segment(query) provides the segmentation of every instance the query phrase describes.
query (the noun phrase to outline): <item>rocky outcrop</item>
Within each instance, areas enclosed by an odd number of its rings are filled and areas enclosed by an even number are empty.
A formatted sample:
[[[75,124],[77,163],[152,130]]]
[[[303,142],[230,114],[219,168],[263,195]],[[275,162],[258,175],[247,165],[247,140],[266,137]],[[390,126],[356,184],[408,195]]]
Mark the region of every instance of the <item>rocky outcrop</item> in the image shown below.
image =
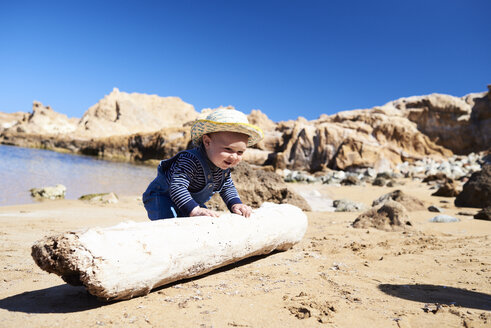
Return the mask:
[[[121,92],[115,88],[112,92],[90,108],[88,110],[79,121],[77,129],[77,134],[94,138],[98,138],[119,135],[128,135],[138,133],[154,132],[162,129],[169,128],[182,127],[184,123],[194,120],[198,115],[193,106],[184,102],[180,98],[174,97],[161,97],[154,95]]]
[[[171,128],[165,129],[152,133],[140,133],[127,136],[113,136],[86,142],[78,149],[81,154],[97,156],[101,158],[140,162],[152,160],[159,160],[172,157],[180,151],[187,149],[191,144],[190,134],[189,129],[182,128]]]
[[[22,120],[22,118],[27,114],[25,113],[20,112],[12,113],[4,113],[0,112],[0,132],[10,128]]]
[[[481,171],[473,173],[468,181],[464,184],[462,192],[458,194],[454,202],[456,206],[463,207],[470,207],[483,208],[491,206],[491,164],[486,164],[488,165],[484,165]]]
[[[401,112],[404,117],[417,124],[418,129],[439,145],[449,149],[458,154],[467,154],[471,152],[486,150],[491,143],[491,93],[489,92],[470,94],[461,98],[440,94],[435,94],[398,99],[383,106],[384,109],[395,109]],[[487,87],[491,92],[491,84]]]
[[[343,112],[330,116],[324,116],[314,121],[307,121],[300,119],[296,121],[280,122],[276,129],[282,133],[283,143],[279,145],[272,164],[279,168],[287,168],[295,170],[303,169],[314,172],[331,168],[345,170],[363,167],[374,167],[379,171],[383,171],[407,160],[412,161],[428,156],[450,156],[452,152],[436,144],[423,134],[417,130],[416,125],[403,117],[393,116],[389,113],[378,110],[358,110],[354,111]]]
[[[231,174],[236,188],[240,196],[242,202],[254,208],[258,208],[265,202],[270,202],[282,204],[290,204],[298,207],[305,211],[310,211],[311,209],[305,199],[293,191],[291,191],[283,180],[282,177],[273,172],[268,172],[261,169],[255,169],[250,165],[242,161],[239,165],[234,168]],[[207,206],[214,209],[222,210],[226,210],[226,206],[217,193],[210,201]]]
[[[64,135],[73,133],[76,129],[76,125],[77,119],[69,119],[66,115],[55,112],[50,106],[43,106],[41,102],[34,101],[33,104],[31,113],[25,113],[15,122],[10,122],[10,124],[6,124],[4,131],[20,134],[43,135]]]
[[[332,169],[351,171],[372,167],[377,172],[389,171],[406,163],[413,163],[429,158],[440,161],[451,156],[453,151],[458,153],[485,150],[491,143],[491,102],[489,93],[475,93],[461,98],[436,94],[398,99],[383,106],[370,109],[347,111],[309,121],[301,117],[296,120],[275,123],[259,110],[253,110],[248,117],[251,123],[259,126],[265,131],[265,138],[253,148],[248,150],[244,156],[245,161],[257,165],[268,165],[276,169],[285,169],[315,172]],[[0,143],[45,148],[110,158],[139,161],[158,160],[168,157],[189,146],[189,126],[195,118],[213,109],[204,109],[200,115],[192,106],[177,98],[122,92],[115,90],[89,109],[78,122],[56,113],[50,108],[35,102],[32,114],[26,114],[14,124],[1,116]]]

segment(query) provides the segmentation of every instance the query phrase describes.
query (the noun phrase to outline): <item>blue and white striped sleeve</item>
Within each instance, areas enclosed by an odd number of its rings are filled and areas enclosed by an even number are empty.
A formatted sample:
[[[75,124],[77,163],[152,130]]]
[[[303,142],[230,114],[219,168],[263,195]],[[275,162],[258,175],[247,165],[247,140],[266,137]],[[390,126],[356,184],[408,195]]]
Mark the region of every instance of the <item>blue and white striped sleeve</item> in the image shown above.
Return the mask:
[[[196,172],[198,172],[198,164],[190,158],[185,156],[179,156],[173,164],[173,172],[170,178],[169,194],[171,199],[185,216],[189,216],[190,212],[197,206],[200,206],[192,197],[188,189],[191,182],[195,176]]]
[[[225,179],[220,195],[230,211],[232,211],[232,206],[236,204],[242,204],[238,193],[231,177],[230,170],[226,175]]]

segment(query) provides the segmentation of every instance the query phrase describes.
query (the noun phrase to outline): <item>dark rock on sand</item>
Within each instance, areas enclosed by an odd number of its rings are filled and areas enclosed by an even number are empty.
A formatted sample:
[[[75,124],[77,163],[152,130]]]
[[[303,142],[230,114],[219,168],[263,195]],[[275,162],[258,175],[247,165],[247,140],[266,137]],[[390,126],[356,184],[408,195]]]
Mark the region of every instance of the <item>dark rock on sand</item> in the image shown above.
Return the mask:
[[[372,206],[376,206],[384,203],[390,200],[397,202],[401,204],[409,211],[425,210],[426,208],[425,204],[420,200],[405,193],[401,190],[396,190],[384,195],[373,201]]]
[[[341,185],[359,185],[360,183],[359,179],[357,177],[350,175],[341,181]]]
[[[428,211],[433,212],[443,212],[444,210],[439,207],[432,205],[428,207]]]
[[[354,228],[375,228],[381,230],[388,231],[403,230],[412,224],[408,220],[408,216],[406,208],[399,203],[392,200],[388,200],[381,205],[374,207],[358,216],[352,224]]]
[[[460,190],[458,182],[457,182],[452,179],[447,179],[444,183],[436,192],[432,194],[432,196],[451,197],[455,197],[459,194]]]
[[[491,206],[487,206],[489,207],[484,208],[480,211],[474,216],[474,219],[485,220],[491,221]]]
[[[446,174],[442,173],[438,173],[436,174],[431,174],[425,177],[422,181],[423,182],[427,182],[425,183],[437,181],[438,182],[443,182],[447,180],[447,178]]]
[[[242,162],[234,168],[232,172],[232,176],[234,183],[243,203],[255,208],[260,207],[262,203],[266,202],[281,203],[279,204],[287,203],[298,207],[309,212],[311,208],[304,198],[289,189],[281,176],[273,172],[268,172],[261,169],[255,169],[250,165],[244,162]],[[226,210],[226,206],[217,193],[206,205],[210,208],[220,210]]]
[[[458,194],[455,200],[455,205],[461,207],[470,207],[483,208],[491,206],[491,164],[486,164],[488,165],[483,166],[481,171],[473,173],[468,181],[464,184],[462,192]]]

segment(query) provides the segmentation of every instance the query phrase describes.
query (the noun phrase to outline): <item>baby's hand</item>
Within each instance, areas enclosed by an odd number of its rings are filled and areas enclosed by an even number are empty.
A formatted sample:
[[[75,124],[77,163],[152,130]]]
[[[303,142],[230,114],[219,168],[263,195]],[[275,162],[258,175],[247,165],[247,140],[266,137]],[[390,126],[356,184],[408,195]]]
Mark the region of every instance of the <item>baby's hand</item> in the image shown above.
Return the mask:
[[[232,211],[233,213],[241,215],[247,218],[249,218],[252,212],[252,208],[250,206],[243,204],[234,204],[232,207]]]
[[[204,208],[197,206],[191,212],[189,216],[205,216],[218,217],[218,214],[214,211]]]

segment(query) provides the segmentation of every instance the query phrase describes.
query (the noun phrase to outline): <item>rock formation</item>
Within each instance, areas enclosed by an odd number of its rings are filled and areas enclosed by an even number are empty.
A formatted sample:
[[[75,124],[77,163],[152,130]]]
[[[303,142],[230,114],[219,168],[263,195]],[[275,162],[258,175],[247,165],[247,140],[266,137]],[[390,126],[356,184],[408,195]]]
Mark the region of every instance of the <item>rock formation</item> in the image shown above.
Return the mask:
[[[72,133],[76,130],[76,123],[77,119],[69,119],[66,115],[55,112],[50,106],[43,106],[41,102],[33,101],[32,112],[24,114],[17,122],[11,122],[10,126],[4,129],[6,131],[11,131],[22,134],[47,135],[64,135]]]
[[[310,207],[304,198],[289,189],[287,185],[280,176],[273,172],[268,172],[261,169],[253,169],[252,166],[242,161],[238,166],[234,168],[231,174],[235,185],[242,202],[254,208],[260,207],[265,202],[271,202],[280,204],[285,203],[296,206],[306,211],[311,211]],[[210,201],[207,206],[214,209],[222,210],[226,210],[226,206],[217,193]]]
[[[137,133],[142,133],[153,132],[168,128],[182,127],[184,123],[194,120],[198,115],[193,106],[184,102],[180,98],[174,97],[161,97],[154,95],[121,92],[115,88],[110,94],[106,96],[96,104],[87,110],[78,123],[77,134],[94,138],[106,137],[120,135],[129,135]]]
[[[22,120],[26,113],[19,112],[13,113],[4,113],[0,112],[0,133],[5,130],[10,128]]]
[[[454,202],[456,206],[463,207],[470,207],[483,208],[491,206],[491,163],[483,166],[481,171],[473,173],[468,181],[464,184],[462,192],[458,194]]]
[[[398,99],[383,106],[384,109],[395,109],[401,112],[404,117],[417,124],[417,128],[423,133],[438,144],[453,151],[458,154],[467,154],[471,152],[486,150],[491,144],[491,85],[488,85],[488,92],[478,93],[473,93],[460,98],[454,97],[449,95],[435,94]]]
[[[250,122],[259,126],[265,131],[265,139],[245,153],[244,160],[256,165],[270,165],[274,168],[316,172],[330,169],[345,170],[355,170],[361,168],[374,168],[376,172],[388,171],[405,162],[414,162],[430,157],[440,161],[456,153],[487,150],[491,142],[491,96],[488,92],[470,94],[460,98],[439,94],[402,98],[374,108],[341,112],[334,115],[321,115],[318,119],[309,121],[301,117],[294,121],[273,122],[260,110],[253,110],[249,116]],[[32,114],[26,114],[14,124],[11,119],[0,116],[0,143],[53,149],[133,161],[162,160],[189,146],[189,127],[192,121],[200,115],[193,107],[178,98],[122,92],[115,90],[89,109],[77,123],[36,102]],[[212,110],[204,109],[202,115]]]

